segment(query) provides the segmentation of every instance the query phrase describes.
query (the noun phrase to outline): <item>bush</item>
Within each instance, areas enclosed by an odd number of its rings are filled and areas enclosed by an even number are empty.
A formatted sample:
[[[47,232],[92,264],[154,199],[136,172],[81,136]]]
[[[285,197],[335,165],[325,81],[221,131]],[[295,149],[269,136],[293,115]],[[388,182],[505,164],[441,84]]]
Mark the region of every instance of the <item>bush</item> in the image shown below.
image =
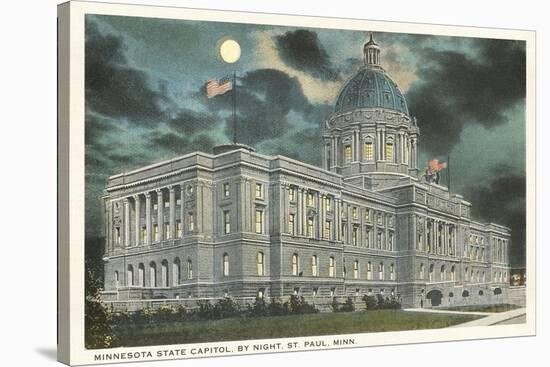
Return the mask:
[[[348,297],[344,304],[340,307],[339,311],[342,312],[351,312],[355,311],[355,308],[354,303],[352,297]]]
[[[281,316],[288,315],[289,311],[281,301],[277,299],[273,298],[272,298],[269,305],[268,306],[268,315],[273,316]]]
[[[303,296],[291,295],[289,301],[285,302],[284,307],[292,314],[300,314],[317,313],[320,311],[315,308],[316,307],[306,302]]]
[[[115,343],[115,335],[113,325],[112,315],[105,305],[101,302],[100,295],[100,282],[89,269],[85,274],[85,289],[86,293],[85,300],[85,347],[88,349],[107,348],[111,346]]]
[[[377,300],[374,296],[370,295],[365,295],[363,298],[364,303],[365,301],[366,309],[369,310],[374,310],[378,308],[378,305]]]
[[[248,315],[252,317],[266,316],[269,315],[269,308],[267,304],[266,303],[264,298],[256,297],[255,301],[252,306],[248,305]]]
[[[333,297],[331,305],[331,308],[333,312],[339,312],[340,308],[339,309],[339,304],[336,298],[337,297]]]

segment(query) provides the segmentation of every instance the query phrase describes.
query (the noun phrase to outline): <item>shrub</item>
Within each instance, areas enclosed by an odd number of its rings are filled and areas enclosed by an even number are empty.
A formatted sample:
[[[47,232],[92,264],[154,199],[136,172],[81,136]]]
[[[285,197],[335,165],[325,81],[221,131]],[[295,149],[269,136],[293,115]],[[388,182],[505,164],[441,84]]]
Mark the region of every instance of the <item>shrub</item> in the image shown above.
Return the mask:
[[[272,298],[269,305],[268,306],[268,314],[271,316],[279,316],[288,315],[289,311],[281,301],[277,299],[273,298]]]
[[[351,312],[355,311],[355,308],[354,303],[352,297],[348,297],[344,304],[340,307],[339,311],[342,312]]]
[[[317,313],[320,311],[315,308],[316,307],[306,302],[303,296],[291,295],[289,301],[285,302],[283,306],[287,308],[291,314],[298,314]]]
[[[252,306],[248,305],[248,315],[254,317],[263,316],[267,316],[269,313],[269,308],[265,301],[265,299],[257,296]]]
[[[228,318],[240,316],[241,312],[240,307],[232,298],[226,297],[218,301],[214,307],[214,311],[218,318]]]
[[[85,300],[85,346],[87,349],[106,348],[112,346],[116,340],[113,326],[112,315],[105,305],[101,302],[100,295],[100,282],[89,269],[85,274],[85,289],[86,293]]]
[[[364,303],[365,301],[366,309],[369,310],[373,310],[378,308],[377,300],[374,296],[370,295],[365,295],[363,298]]]
[[[382,309],[386,308],[386,302],[384,298],[381,294],[377,294],[376,297],[377,303],[377,307],[378,309]]]
[[[337,297],[333,297],[331,305],[331,308],[333,312],[339,312],[340,308],[339,309],[339,304],[336,298]]]

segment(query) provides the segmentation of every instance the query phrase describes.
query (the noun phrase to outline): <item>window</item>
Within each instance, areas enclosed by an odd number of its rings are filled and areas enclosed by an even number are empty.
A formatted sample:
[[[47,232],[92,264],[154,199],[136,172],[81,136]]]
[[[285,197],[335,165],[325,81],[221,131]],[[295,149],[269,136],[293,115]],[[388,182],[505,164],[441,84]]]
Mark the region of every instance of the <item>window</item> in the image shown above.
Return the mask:
[[[313,294],[312,292],[313,297],[317,296],[318,292],[318,288],[313,288]]]
[[[174,261],[172,268],[172,282],[174,286],[177,286],[179,284],[180,280],[180,276],[181,264],[179,258],[176,258]]]
[[[440,272],[440,279],[441,281],[445,281],[446,279],[446,270],[444,264],[442,267],[441,265]]]
[[[257,257],[257,275],[261,276],[265,276],[264,256],[263,252],[258,252]]]
[[[159,241],[159,231],[158,224],[154,224],[153,227],[153,237],[155,241]]]
[[[309,217],[307,221],[307,231],[306,236],[312,238],[313,236],[313,227],[314,225],[313,218]]]
[[[331,210],[331,201],[329,197],[325,197],[324,199],[325,211],[330,212]]]
[[[264,298],[265,289],[263,288],[262,288],[258,290],[257,294],[257,298],[262,299]]]
[[[419,279],[422,279],[423,280],[425,276],[425,271],[424,264],[420,264],[419,273]]]
[[[290,214],[289,216],[288,229],[288,233],[292,234],[293,236],[295,233],[295,214]]]
[[[393,141],[392,139],[388,139],[386,142],[385,147],[385,159],[389,161],[393,161],[394,159],[393,154],[394,156]]]
[[[223,186],[223,193],[224,197],[228,197],[230,196],[230,192],[229,183],[224,183]]]
[[[372,160],[373,160],[373,143],[371,142],[365,142],[364,147],[364,159],[369,161]]]
[[[465,268],[464,279],[466,281],[470,280],[469,279],[468,274],[469,276],[468,267]]]
[[[365,236],[365,246],[366,248],[370,248],[370,230],[368,229],[366,229]]]
[[[432,282],[434,281],[434,266],[435,265],[431,264],[429,270],[429,281]]]
[[[382,247],[382,236],[381,232],[378,232],[377,235],[377,249],[381,249]]]
[[[359,277],[359,264],[358,260],[355,260],[353,264],[353,275],[354,279],[358,279]]]
[[[115,271],[114,274],[114,280],[115,288],[119,288],[119,275],[118,271]]]
[[[181,220],[177,220],[176,222],[176,226],[175,228],[176,232],[176,236],[180,238],[181,238],[183,234],[182,229]]]
[[[193,277],[193,270],[192,261],[189,259],[187,263],[187,277],[188,279],[192,279]]]
[[[133,280],[133,267],[132,265],[128,265],[127,270],[127,286],[132,286],[134,281]]]
[[[353,227],[352,232],[352,242],[353,246],[357,246],[358,242],[358,229],[357,227]]]
[[[121,232],[119,227],[116,227],[115,230],[115,242],[116,244],[120,244],[121,242]]]
[[[191,211],[189,214],[188,212],[188,230],[191,232],[195,230],[194,225],[194,215]]]
[[[388,236],[388,248],[391,252],[393,249],[393,233],[390,232]]]
[[[141,227],[140,230],[140,243],[144,244],[147,234],[146,227]]]
[[[365,212],[365,220],[366,222],[370,222],[370,209],[366,209]]]
[[[156,265],[153,261],[152,263],[151,261],[149,269],[150,275],[150,287],[155,287],[157,286],[156,273]]]
[[[450,279],[451,281],[455,281],[455,267],[454,264],[451,268],[450,275]]]
[[[331,288],[330,291],[330,295],[332,298],[335,294],[335,288]]]
[[[259,234],[263,233],[263,211],[261,210],[256,210],[255,213],[255,232]]]
[[[256,183],[255,188],[255,198],[259,199],[263,198],[263,184],[260,183]]]
[[[143,263],[140,263],[138,266],[138,283],[137,285],[141,287],[145,287],[145,268]]]
[[[390,280],[395,280],[395,271],[393,262],[390,266]]]
[[[294,187],[290,187],[289,190],[289,200],[290,202],[294,202],[295,200],[295,189]]]
[[[177,199],[176,201],[176,205],[180,206],[181,204],[181,199]]]
[[[335,273],[335,261],[333,256],[329,257],[329,271],[328,273],[329,277],[334,277]]]
[[[306,205],[312,207],[314,206],[313,199],[313,194],[312,192],[308,192],[306,196]]]
[[[313,255],[311,259],[312,275],[313,276],[318,276],[318,259],[316,255]]]
[[[231,230],[231,226],[230,213],[227,209],[226,211],[223,211],[224,232],[224,234],[229,234]]]
[[[331,221],[327,221],[329,220],[325,221],[324,236],[324,238],[329,239],[331,238]]]
[[[357,207],[353,207],[352,210],[352,215],[353,219],[357,219]]]
[[[350,144],[346,144],[345,143],[343,152],[344,162],[347,163],[351,162],[351,146]]]
[[[164,223],[163,234],[163,238],[166,239],[171,239],[170,230],[170,223]]]
[[[161,287],[167,287],[169,286],[168,271],[168,264],[167,260],[163,260],[161,264]]]
[[[383,263],[379,263],[378,274],[379,272],[379,280],[384,280],[384,267]]]
[[[368,280],[372,280],[372,265],[370,261],[367,264],[367,278]]]
[[[293,253],[291,263],[292,269],[291,267],[292,275],[297,276],[298,274],[298,255]]]
[[[228,276],[229,274],[229,258],[227,253],[226,253],[224,254],[223,255],[223,276]]]
[[[165,208],[169,208],[170,207],[170,203],[171,202],[168,201],[164,202],[164,206]]]

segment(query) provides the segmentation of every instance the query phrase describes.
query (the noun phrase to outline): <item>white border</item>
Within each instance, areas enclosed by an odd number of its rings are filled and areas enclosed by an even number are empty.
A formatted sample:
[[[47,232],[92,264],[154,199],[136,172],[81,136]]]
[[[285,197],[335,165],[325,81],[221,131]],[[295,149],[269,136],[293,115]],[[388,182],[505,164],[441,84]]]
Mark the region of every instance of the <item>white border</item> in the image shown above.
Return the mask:
[[[84,17],[85,13],[213,21],[341,29],[362,30],[455,36],[525,40],[527,60],[526,138],[527,212],[527,251],[526,262],[528,283],[527,294],[527,323],[522,325],[506,325],[500,326],[358,334],[352,335],[361,346],[369,346],[502,337],[535,335],[535,329],[535,61],[535,32],[526,31],[390,22],[347,19],[204,10],[166,7],[96,3],[73,1],[70,5],[70,21],[71,25],[70,44],[71,55],[70,96],[70,238],[71,249],[70,258],[70,365],[93,364],[93,357],[99,351],[84,348],[84,205]],[[118,348],[118,351],[155,351],[167,349],[167,345],[150,347]],[[215,345],[231,346],[260,343],[259,339],[247,342],[203,343],[200,346]],[[285,338],[284,341],[331,340],[335,337],[318,337]],[[192,344],[170,345],[168,349],[193,348]],[[139,359],[142,360],[175,359],[169,358]],[[294,350],[312,350],[301,347]],[[251,354],[235,352],[231,354]],[[282,339],[274,339],[277,343]]]

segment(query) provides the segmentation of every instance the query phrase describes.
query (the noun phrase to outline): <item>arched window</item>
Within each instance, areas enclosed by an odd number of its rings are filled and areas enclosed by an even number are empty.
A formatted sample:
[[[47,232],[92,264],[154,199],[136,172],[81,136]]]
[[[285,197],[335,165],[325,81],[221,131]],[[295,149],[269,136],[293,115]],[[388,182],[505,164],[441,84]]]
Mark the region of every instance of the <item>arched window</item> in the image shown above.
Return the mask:
[[[119,273],[120,272],[116,271],[114,273],[114,280],[115,288],[119,288]]]
[[[450,277],[451,277],[451,281],[455,281],[456,280],[455,277],[455,267],[454,264],[451,268]]]
[[[329,277],[334,277],[335,275],[335,264],[334,257],[330,256],[332,257],[329,257]]]
[[[351,144],[349,143],[345,143],[343,149],[343,153],[344,163],[350,163],[351,161],[352,155],[352,151]]]
[[[292,275],[297,276],[298,274],[298,255],[293,253],[291,263],[291,267]]]
[[[140,263],[138,266],[138,286],[143,287],[145,287],[145,268],[143,263]]]
[[[431,264],[429,268],[429,281],[432,282],[434,281],[434,264]]]
[[[133,278],[134,272],[133,267],[132,265],[128,265],[127,270],[127,286],[132,286],[134,282]]]
[[[368,280],[372,280],[372,265],[370,261],[367,264],[367,278]]]
[[[173,263],[172,268],[172,280],[173,286],[177,286],[179,284],[180,280],[180,276],[181,264],[180,259],[176,257],[176,258]]]
[[[264,256],[263,252],[258,252],[257,257],[257,275],[262,276],[266,275],[265,274]]]
[[[193,277],[193,269],[192,260],[190,259],[188,259],[187,264],[187,277],[188,279],[192,279]]]
[[[153,262],[151,262],[150,265],[150,287],[156,287],[157,285],[156,268],[156,264]]]
[[[384,280],[384,265],[383,263],[379,263],[378,271],[379,275],[379,280]]]
[[[354,279],[358,279],[359,277],[359,261],[357,260],[355,260],[353,264],[353,275]]]
[[[368,139],[364,144],[364,160],[367,161],[372,161],[374,158],[374,154],[373,143],[371,139]]]
[[[465,269],[464,278],[464,280],[467,281],[469,280],[469,270],[467,266]]]
[[[390,266],[390,280],[395,280],[395,271],[393,262]]]
[[[421,265],[420,263],[419,274],[419,279],[422,279],[423,280],[425,276],[425,268],[423,262]]]
[[[161,264],[161,286],[164,287],[168,287],[169,285],[168,263],[167,261],[168,260],[163,260]]]
[[[223,276],[228,276],[229,274],[229,257],[227,253],[224,253],[223,256]]]
[[[386,139],[385,148],[385,160],[393,162],[394,160],[394,145],[393,136],[392,138],[391,136]]]
[[[484,270],[482,273],[482,282],[485,283],[486,281],[486,275]]]
[[[442,265],[440,271],[440,279],[441,281],[445,281],[446,279],[446,270],[444,265]]]
[[[313,255],[311,259],[311,264],[312,276],[318,276],[318,260],[316,255]]]
[[[480,274],[480,273],[478,270],[476,273],[476,281],[479,283],[481,279]]]

